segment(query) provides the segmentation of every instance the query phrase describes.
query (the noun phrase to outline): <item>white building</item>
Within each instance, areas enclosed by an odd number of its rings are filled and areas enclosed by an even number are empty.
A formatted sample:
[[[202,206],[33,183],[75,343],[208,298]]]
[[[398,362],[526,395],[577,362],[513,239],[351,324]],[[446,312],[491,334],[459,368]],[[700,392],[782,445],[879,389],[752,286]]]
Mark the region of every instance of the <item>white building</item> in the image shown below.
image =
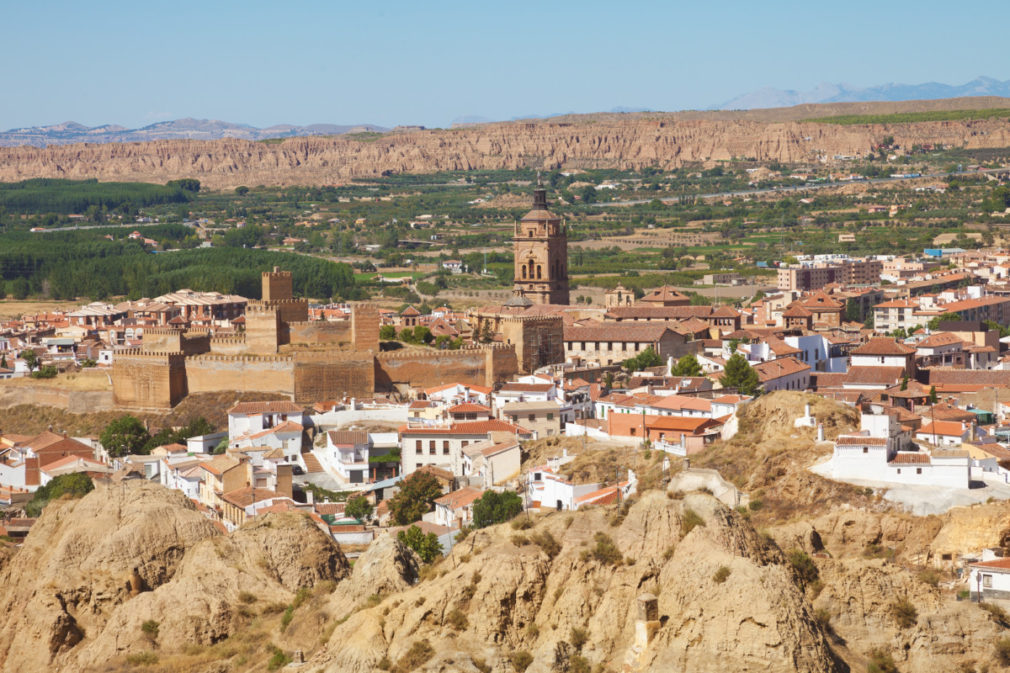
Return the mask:
[[[830,466],[830,477],[840,480],[856,480],[968,489],[970,480],[970,458],[966,452],[943,451],[938,449],[931,452],[920,450],[908,441],[895,417],[888,415],[863,414],[861,418],[861,428],[859,432],[841,435],[837,438]],[[903,450],[906,445],[912,446],[912,450]]]
[[[990,550],[984,550],[982,561],[969,564],[969,575],[968,582],[971,600],[978,600],[980,592],[983,600],[1000,599],[1005,600],[1010,598],[1010,558],[1004,558],[996,557]]]
[[[368,433],[364,431],[329,431],[326,437],[325,460],[327,465],[335,471],[345,480],[353,484],[363,483],[367,480],[369,472],[370,444]]]

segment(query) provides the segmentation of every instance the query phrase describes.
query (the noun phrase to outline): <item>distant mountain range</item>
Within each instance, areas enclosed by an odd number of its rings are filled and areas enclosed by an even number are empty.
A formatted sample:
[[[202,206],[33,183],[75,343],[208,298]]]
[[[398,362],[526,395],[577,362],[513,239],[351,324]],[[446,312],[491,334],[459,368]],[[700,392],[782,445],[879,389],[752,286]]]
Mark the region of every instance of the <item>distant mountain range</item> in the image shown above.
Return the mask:
[[[156,123],[135,130],[112,124],[90,127],[74,122],[66,122],[55,125],[13,129],[0,133],[0,146],[13,146],[28,145],[43,146],[86,142],[91,143],[132,142],[173,139],[211,140],[225,138],[235,138],[253,140],[315,135],[336,135],[361,132],[383,132],[389,130],[372,124],[349,125],[317,124],[301,126],[283,124],[264,128],[215,120],[187,118]]]
[[[961,85],[950,85],[934,82],[910,85],[897,83],[892,83],[866,88],[855,88],[842,84],[823,83],[808,91],[785,90],[766,88],[744,94],[712,108],[720,110],[733,110],[786,107],[802,104],[815,103],[927,100],[974,96],[991,96],[1010,97],[1010,80],[1002,81],[983,76]]]

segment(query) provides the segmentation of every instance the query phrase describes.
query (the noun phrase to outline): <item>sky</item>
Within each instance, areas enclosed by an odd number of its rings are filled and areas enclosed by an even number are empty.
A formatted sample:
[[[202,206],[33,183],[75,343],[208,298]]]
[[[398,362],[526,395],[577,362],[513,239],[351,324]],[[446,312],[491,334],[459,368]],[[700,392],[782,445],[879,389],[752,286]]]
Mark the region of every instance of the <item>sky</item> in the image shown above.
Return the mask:
[[[398,2],[173,0],[0,2],[0,129],[74,121],[91,126],[114,122],[131,128],[185,116],[259,125],[313,123],[447,126],[457,119],[474,116],[494,120],[558,113],[607,111],[618,107],[670,110],[707,108],[762,87],[805,90],[824,82],[871,86],[889,82],[961,84],[981,75],[1010,80],[1004,31],[1010,3],[986,0],[960,5],[947,2],[891,0],[833,2],[721,1],[558,0],[487,2]]]

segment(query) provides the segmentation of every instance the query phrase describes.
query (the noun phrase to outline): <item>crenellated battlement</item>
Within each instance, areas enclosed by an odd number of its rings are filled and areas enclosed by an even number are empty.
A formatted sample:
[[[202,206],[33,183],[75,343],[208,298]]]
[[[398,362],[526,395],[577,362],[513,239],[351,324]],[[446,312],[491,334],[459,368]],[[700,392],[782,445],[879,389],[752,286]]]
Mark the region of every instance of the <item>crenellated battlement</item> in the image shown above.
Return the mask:
[[[292,362],[294,358],[290,355],[280,354],[223,354],[208,353],[191,356],[191,360],[203,362],[209,361],[222,362]]]

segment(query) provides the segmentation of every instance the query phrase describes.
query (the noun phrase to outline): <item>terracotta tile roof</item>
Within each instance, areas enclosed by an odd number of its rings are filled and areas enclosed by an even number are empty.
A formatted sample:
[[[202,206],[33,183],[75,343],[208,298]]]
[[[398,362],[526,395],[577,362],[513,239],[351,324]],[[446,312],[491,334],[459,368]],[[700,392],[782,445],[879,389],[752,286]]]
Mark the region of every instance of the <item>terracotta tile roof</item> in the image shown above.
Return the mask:
[[[709,427],[718,425],[713,419],[698,417],[670,416],[663,416],[646,421],[646,425],[647,429],[664,430],[671,430],[684,432],[688,432],[696,434]]]
[[[970,563],[969,567],[977,567],[997,571],[1005,571],[1010,572],[1010,558],[999,558],[994,560]]]
[[[415,472],[429,473],[443,481],[453,482],[454,477],[452,472],[432,465],[425,465],[416,469]]]
[[[644,295],[639,301],[644,302],[659,302],[678,301],[689,302],[690,298],[686,295],[671,286],[661,286]]]
[[[609,486],[583,495],[575,499],[575,502],[581,505],[586,505],[590,504],[597,505],[601,505],[612,504],[618,501],[619,497],[619,489],[615,486]]]
[[[240,402],[227,411],[228,415],[236,414],[252,415],[264,413],[304,413],[304,408],[290,401],[276,401]]]
[[[554,384],[547,383],[543,384],[515,383],[505,383],[500,390],[502,392],[548,392],[554,388]]]
[[[911,299],[895,299],[877,304],[872,308],[910,308],[915,309],[919,308],[919,302]]]
[[[793,357],[785,357],[774,360],[755,364],[753,368],[758,375],[759,379],[762,383],[782,377],[801,373],[805,371],[810,371],[810,366],[800,361]]]
[[[701,398],[677,395],[663,396],[659,401],[650,405],[651,407],[675,411],[684,409],[688,410],[706,412],[711,412],[712,401]]]
[[[655,320],[685,320],[691,318],[708,318],[712,313],[712,307],[704,305],[700,306],[646,306],[614,307],[608,310],[605,315],[608,318],[621,321],[638,319]]]
[[[794,302],[782,315],[785,318],[808,318],[813,316],[813,313],[799,304]]]
[[[276,433],[285,433],[300,432],[304,429],[301,424],[291,421],[285,421],[272,427],[253,434],[249,435],[249,439],[258,439]]]
[[[590,326],[576,327],[564,327],[563,341],[580,341],[593,342],[597,341],[620,342],[655,342],[660,340],[669,329],[666,325],[655,325],[648,322],[640,323],[599,323]]]
[[[942,346],[965,343],[960,338],[953,334],[948,332],[940,332],[932,335],[920,341],[916,344],[916,348],[934,348]]]
[[[356,431],[329,431],[327,434],[329,441],[336,446],[350,446],[367,445],[369,441],[368,432],[361,430]]]
[[[930,464],[930,456],[925,453],[914,453],[900,452],[888,463],[897,465],[906,464],[913,464],[915,465]]]
[[[447,413],[490,413],[491,409],[488,407],[480,404],[469,402],[465,402],[452,406],[447,409]]]
[[[855,366],[849,368],[848,372],[843,375],[842,383],[879,385],[892,386],[899,382],[905,374],[904,368],[897,366],[880,367],[876,366]],[[824,375],[819,374],[819,385],[825,385],[820,382]]]
[[[891,337],[880,336],[874,337],[861,346],[851,351],[852,355],[902,356],[916,352],[914,348],[897,342]]]
[[[222,494],[222,499],[229,503],[239,507],[246,507],[256,502],[260,502],[266,500],[285,497],[271,490],[264,488],[246,487]]]
[[[437,504],[449,507],[451,509],[456,509],[467,506],[483,495],[483,491],[479,489],[467,486],[461,489],[449,493],[433,501]]]
[[[993,387],[1005,387],[1010,386],[1010,370],[971,370],[937,367],[929,368],[929,384],[934,385],[950,384],[959,385],[973,385]]]
[[[966,430],[961,422],[937,420],[922,426],[917,432],[917,434],[923,434],[943,436],[958,437],[962,436]]]

